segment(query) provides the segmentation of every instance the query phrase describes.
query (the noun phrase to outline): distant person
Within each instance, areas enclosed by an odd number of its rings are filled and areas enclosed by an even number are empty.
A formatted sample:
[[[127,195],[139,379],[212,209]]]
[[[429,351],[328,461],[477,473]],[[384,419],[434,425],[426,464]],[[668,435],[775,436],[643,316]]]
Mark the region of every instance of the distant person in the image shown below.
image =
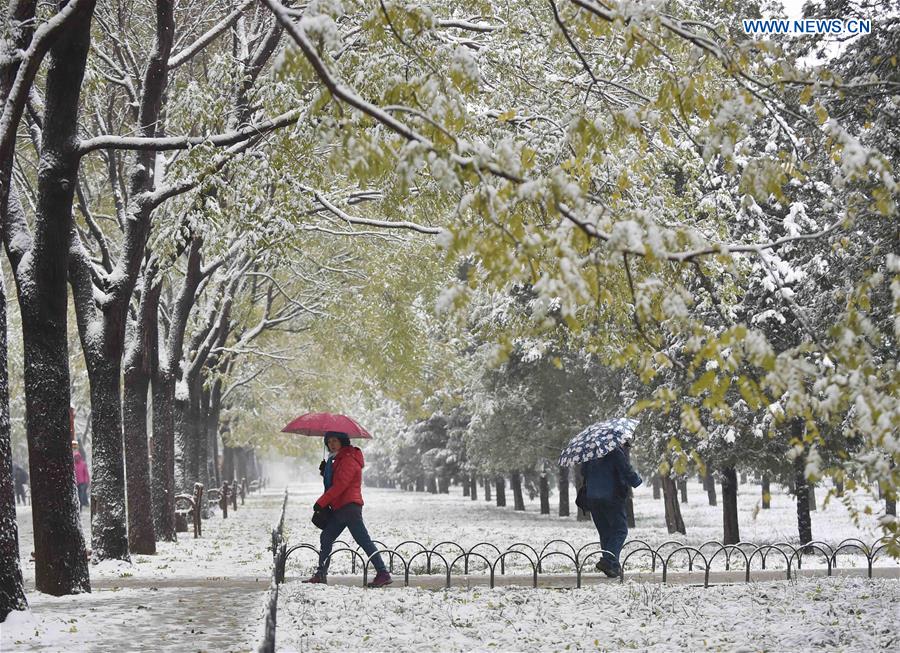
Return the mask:
[[[323,528],[320,538],[319,564],[315,574],[303,583],[327,583],[327,571],[334,542],[345,528],[349,530],[355,541],[371,559],[377,573],[369,587],[381,587],[391,583],[392,579],[366,528],[362,515],[363,498],[361,493],[362,469],[365,463],[360,449],[351,445],[348,434],[330,431],[324,435],[325,444],[330,453],[328,461],[319,469],[323,476],[325,492],[313,505],[315,523]],[[326,518],[329,509],[334,511]]]
[[[626,503],[630,489],[641,484],[642,480],[630,464],[627,449],[629,445],[625,444],[616,448],[604,457],[583,462],[582,472],[586,483],[585,493],[590,514],[598,532],[604,553],[596,568],[610,577],[617,577],[621,571],[619,556],[628,534]]]
[[[17,504],[21,502],[22,506],[27,504],[27,498],[25,488],[29,481],[29,476],[25,469],[17,464],[13,462],[13,476],[16,501]]]
[[[78,493],[80,507],[86,507],[89,505],[88,492],[90,481],[90,477],[87,464],[82,455],[77,441],[73,440],[72,444],[76,482]]]

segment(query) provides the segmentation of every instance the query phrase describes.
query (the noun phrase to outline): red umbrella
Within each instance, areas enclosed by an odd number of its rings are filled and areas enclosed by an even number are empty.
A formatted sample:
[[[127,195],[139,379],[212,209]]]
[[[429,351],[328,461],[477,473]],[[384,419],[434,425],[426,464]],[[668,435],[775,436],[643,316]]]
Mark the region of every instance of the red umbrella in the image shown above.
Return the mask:
[[[350,417],[343,415],[327,413],[307,413],[296,418],[283,428],[281,432],[294,433],[316,437],[323,437],[326,432],[331,431],[345,433],[351,438],[366,438],[371,440],[372,436],[363,427]]]

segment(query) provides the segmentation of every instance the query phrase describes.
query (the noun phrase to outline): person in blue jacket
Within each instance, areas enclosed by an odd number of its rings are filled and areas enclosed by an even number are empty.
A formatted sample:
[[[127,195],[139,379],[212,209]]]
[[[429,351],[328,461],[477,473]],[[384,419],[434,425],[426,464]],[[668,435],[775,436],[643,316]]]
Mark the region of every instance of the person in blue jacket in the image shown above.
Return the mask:
[[[642,483],[642,479],[631,466],[627,452],[620,446],[604,457],[583,463],[582,471],[586,486],[585,494],[592,519],[597,529],[602,547],[605,552],[595,567],[611,578],[620,575],[619,555],[628,533],[626,502],[630,488],[638,487]]]

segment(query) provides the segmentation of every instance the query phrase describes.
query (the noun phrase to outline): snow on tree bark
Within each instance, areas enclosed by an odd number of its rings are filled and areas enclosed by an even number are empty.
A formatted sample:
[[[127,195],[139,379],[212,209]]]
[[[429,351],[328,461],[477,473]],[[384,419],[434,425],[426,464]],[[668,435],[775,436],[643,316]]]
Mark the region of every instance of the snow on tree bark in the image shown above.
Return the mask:
[[[153,283],[155,274],[152,266],[145,270],[143,287],[134,332],[134,340],[125,357],[123,409],[123,420],[128,511],[128,535],[130,552],[138,554],[156,554],[156,536],[153,523],[152,494],[149,463],[149,451],[147,427],[148,413],[147,399],[150,385],[152,349],[149,312],[156,312],[161,286]]]
[[[13,204],[8,204],[4,224],[4,239],[14,270],[19,297],[23,337],[26,416],[35,539],[35,581],[38,591],[59,595],[90,591],[87,562],[75,488],[69,417],[70,392],[68,359],[66,274],[74,188],[79,158],[76,153],[78,104],[89,44],[93,2],[82,3],[51,47],[45,90],[44,128],[41,135],[36,211],[33,238],[29,235],[23,214],[13,219]],[[6,228],[13,223],[19,228],[15,236]],[[32,241],[22,248],[22,239]]]
[[[723,540],[724,544],[737,544],[740,540],[737,500],[738,487],[737,482],[737,475],[734,466],[726,466],[722,471],[722,493],[723,515],[723,530],[724,528]]]
[[[20,563],[12,462],[7,355],[7,329],[5,288],[2,274],[0,274],[0,622],[4,622],[10,611],[27,609],[27,605]]]
[[[671,534],[677,532],[686,534],[686,528],[681,513],[678,498],[678,494],[676,482],[669,474],[661,477],[662,490],[665,509],[665,518],[668,532]]]

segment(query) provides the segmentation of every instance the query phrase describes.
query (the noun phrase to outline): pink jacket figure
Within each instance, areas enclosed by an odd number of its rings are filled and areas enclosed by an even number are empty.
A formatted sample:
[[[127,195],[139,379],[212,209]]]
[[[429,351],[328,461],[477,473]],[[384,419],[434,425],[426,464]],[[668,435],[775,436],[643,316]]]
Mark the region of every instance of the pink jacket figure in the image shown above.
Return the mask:
[[[89,503],[88,489],[90,481],[90,478],[87,464],[78,450],[73,451],[75,475],[78,496],[80,507],[87,507]]]
[[[87,464],[84,460],[79,452],[74,452],[74,463],[76,484],[80,485],[83,484],[88,484],[90,480],[89,472]]]

